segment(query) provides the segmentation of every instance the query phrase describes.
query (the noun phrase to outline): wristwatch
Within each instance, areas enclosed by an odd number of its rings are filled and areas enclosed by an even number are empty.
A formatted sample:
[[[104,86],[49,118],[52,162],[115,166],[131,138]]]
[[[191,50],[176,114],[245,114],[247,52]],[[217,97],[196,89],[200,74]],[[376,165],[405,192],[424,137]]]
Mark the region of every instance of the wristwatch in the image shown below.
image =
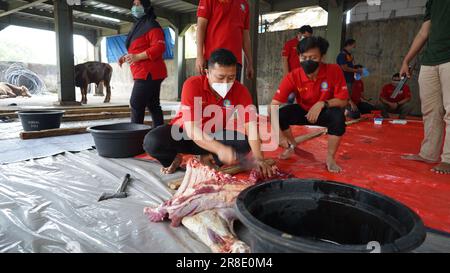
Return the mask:
[[[327,109],[329,108],[329,104],[328,101],[324,101],[324,108]]]

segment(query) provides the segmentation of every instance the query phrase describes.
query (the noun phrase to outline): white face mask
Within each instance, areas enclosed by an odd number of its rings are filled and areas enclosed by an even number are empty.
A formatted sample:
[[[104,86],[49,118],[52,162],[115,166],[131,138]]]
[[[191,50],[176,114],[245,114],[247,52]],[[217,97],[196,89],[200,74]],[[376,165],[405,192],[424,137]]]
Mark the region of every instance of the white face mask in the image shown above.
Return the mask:
[[[226,96],[229,92],[233,86],[234,85],[234,81],[233,83],[212,83],[211,86],[214,90],[215,91],[223,98],[227,97]]]

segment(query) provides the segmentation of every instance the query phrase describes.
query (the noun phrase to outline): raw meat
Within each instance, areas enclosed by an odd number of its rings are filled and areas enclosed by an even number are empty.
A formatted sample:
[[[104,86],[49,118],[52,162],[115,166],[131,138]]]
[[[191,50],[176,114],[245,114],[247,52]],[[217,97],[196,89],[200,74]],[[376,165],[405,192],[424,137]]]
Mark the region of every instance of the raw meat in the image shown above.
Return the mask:
[[[155,208],[145,208],[144,212],[152,222],[159,222],[167,219],[171,219],[171,225],[175,227],[182,223],[189,229],[198,235],[202,241],[206,244],[215,252],[248,252],[248,247],[242,242],[238,240],[233,236],[232,225],[235,215],[233,206],[239,193],[248,187],[265,181],[257,171],[252,171],[248,179],[244,180],[222,173],[200,163],[197,159],[193,158],[187,163],[185,176],[180,187],[172,199],[167,201]],[[290,175],[285,174],[274,168],[275,174],[271,179],[289,178]]]
[[[204,211],[192,216],[187,216],[182,219],[182,224],[199,237],[201,241],[205,243],[214,253],[250,253],[250,248],[243,242],[237,239],[235,235],[232,231],[232,222],[227,222],[226,218],[228,218],[222,214],[234,214],[234,209],[230,208],[226,209],[217,209]]]

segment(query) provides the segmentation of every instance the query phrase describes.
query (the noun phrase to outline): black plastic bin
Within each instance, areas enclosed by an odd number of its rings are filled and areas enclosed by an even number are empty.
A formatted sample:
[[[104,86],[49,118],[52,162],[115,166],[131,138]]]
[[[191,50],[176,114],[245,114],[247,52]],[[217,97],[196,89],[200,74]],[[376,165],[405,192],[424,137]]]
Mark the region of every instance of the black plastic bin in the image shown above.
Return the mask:
[[[123,158],[132,157],[143,153],[143,141],[146,134],[151,130],[151,126],[131,123],[119,123],[107,125],[89,127],[88,130],[93,136],[97,151],[102,157],[117,158]]]
[[[62,117],[65,111],[57,110],[26,110],[22,111],[18,111],[17,113],[21,121],[24,131],[36,131],[60,128]]]
[[[374,192],[353,186],[327,181],[291,179],[272,181],[248,188],[239,195],[236,202],[236,208],[239,219],[248,230],[249,241],[253,252],[260,253],[317,252],[325,253],[348,252],[354,253],[363,252],[409,252],[420,246],[426,238],[426,232],[422,221],[419,216],[407,207],[392,199]]]

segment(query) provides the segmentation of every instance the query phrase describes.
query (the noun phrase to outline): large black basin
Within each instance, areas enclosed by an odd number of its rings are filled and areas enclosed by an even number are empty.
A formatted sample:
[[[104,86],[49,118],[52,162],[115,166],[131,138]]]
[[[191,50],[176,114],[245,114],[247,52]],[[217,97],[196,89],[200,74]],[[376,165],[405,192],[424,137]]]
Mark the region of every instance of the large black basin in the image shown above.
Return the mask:
[[[118,123],[108,125],[96,126],[88,128],[88,130],[92,135],[99,155],[111,158],[121,158],[132,157],[140,154],[144,152],[143,147],[143,141],[146,134],[151,130],[151,126],[131,123]]]
[[[239,219],[248,230],[250,244],[253,252],[274,253],[295,252],[409,252],[420,246],[425,239],[426,233],[422,220],[412,210],[392,199],[374,192],[353,186],[327,181],[291,179],[268,182],[246,189],[237,197],[236,208]]]
[[[60,127],[61,121],[64,111],[58,110],[26,110],[22,111],[18,111],[17,113],[20,118],[24,131],[36,131],[52,129],[56,129]]]

